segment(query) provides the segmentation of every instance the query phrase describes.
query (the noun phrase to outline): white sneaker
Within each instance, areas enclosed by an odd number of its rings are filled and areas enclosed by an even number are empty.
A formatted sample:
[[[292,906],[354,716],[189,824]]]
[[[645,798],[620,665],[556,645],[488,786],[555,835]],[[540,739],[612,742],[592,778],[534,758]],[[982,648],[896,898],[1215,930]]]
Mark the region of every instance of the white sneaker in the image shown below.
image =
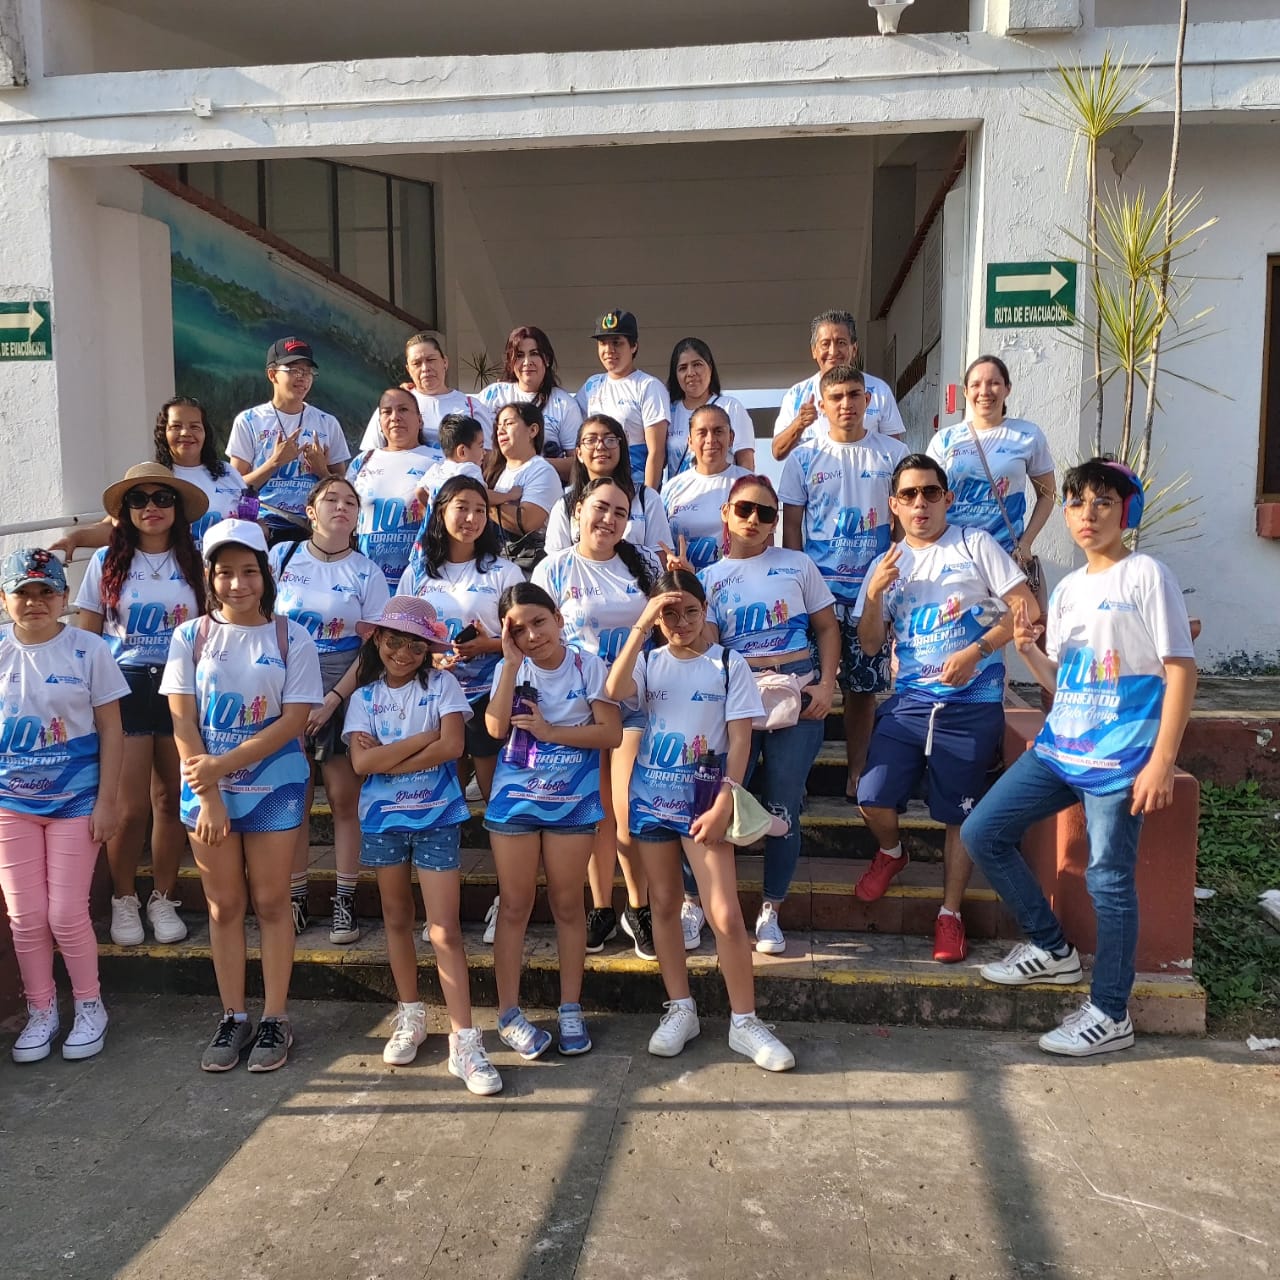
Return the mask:
[[[792,1069],[795,1065],[794,1054],[772,1033],[772,1025],[763,1023],[756,1015],[752,1015],[740,1026],[736,1025],[731,1018],[728,1040],[731,1049],[750,1058],[757,1065],[766,1070],[778,1072]]]
[[[1042,1036],[1039,1041],[1040,1048],[1046,1052],[1075,1057],[1082,1057],[1129,1048],[1134,1044],[1134,1033],[1132,1021],[1127,1014],[1121,1022],[1117,1023],[1091,1002],[1087,1000],[1078,1011],[1066,1017],[1058,1027]]]
[[[77,1060],[86,1059],[99,1053],[104,1046],[108,1020],[107,1012],[100,999],[75,1002],[75,1016],[73,1027],[62,1044],[62,1055],[65,1060]]]
[[[179,901],[170,898],[158,891],[153,890],[146,907],[146,915],[157,942],[167,944],[179,942],[187,937],[188,930],[178,913]]]
[[[664,1006],[666,1011],[648,1043],[648,1053],[663,1057],[673,1057],[679,1054],[688,1042],[700,1035],[700,1023],[695,1009],[669,1001]]]
[[[1019,943],[1003,960],[981,966],[980,972],[983,979],[1003,985],[1049,984],[1068,985],[1081,981],[1082,971],[1078,953],[1073,946],[1065,957],[1059,958],[1032,943]]]
[[[495,940],[496,927],[499,909],[499,897],[496,895],[484,918],[483,942],[488,945],[493,945]]]
[[[111,908],[112,917],[110,931],[112,943],[123,946],[135,946],[144,942],[145,934],[141,920],[139,899],[135,893],[120,897],[112,897]]]
[[[500,1092],[503,1086],[500,1075],[488,1058],[483,1045],[482,1032],[479,1028],[469,1028],[450,1034],[448,1069],[452,1075],[462,1080],[470,1092],[484,1096],[492,1095]]]
[[[424,919],[424,924],[422,930],[422,941],[430,946],[431,941],[430,934],[430,923],[429,919]]]
[[[473,776],[466,786],[465,793],[465,799],[469,802],[483,802],[483,795],[477,778]]]
[[[408,1065],[414,1061],[418,1048],[425,1039],[427,1034],[425,1026],[426,1014],[425,1004],[421,1002],[405,1003],[397,1004],[397,1011],[393,1018],[392,1033],[383,1051],[383,1062],[392,1065]]]
[[[705,915],[701,906],[697,903],[685,899],[682,905],[680,915],[684,946],[687,951],[697,949],[701,942],[701,931],[705,922]]]
[[[47,1008],[41,1009],[28,1002],[28,1022],[12,1047],[12,1058],[17,1063],[37,1062],[49,1056],[53,1041],[61,1028],[56,999]]]
[[[755,925],[756,945],[757,952],[768,954],[782,954],[786,948],[786,941],[778,921],[777,909],[772,902],[764,901]]]

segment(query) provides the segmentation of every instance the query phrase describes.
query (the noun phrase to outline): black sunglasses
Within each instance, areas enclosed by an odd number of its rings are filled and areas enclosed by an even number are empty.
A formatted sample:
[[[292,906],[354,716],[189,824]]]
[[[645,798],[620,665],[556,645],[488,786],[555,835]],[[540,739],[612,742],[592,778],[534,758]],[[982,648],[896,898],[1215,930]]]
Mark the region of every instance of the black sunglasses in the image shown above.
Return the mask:
[[[168,488],[161,488],[151,492],[138,489],[131,490],[124,495],[123,505],[130,510],[139,511],[144,510],[150,503],[160,509],[172,508],[177,502],[178,496],[177,492]]]
[[[898,490],[893,496],[899,500],[907,503],[914,502],[917,497],[922,494],[928,504],[937,504],[945,495],[946,491],[941,485],[933,484],[920,487],[908,487]]]
[[[770,505],[744,500],[736,500],[731,505],[732,512],[740,519],[749,519],[752,514],[756,514],[762,524],[772,524],[776,522],[778,515],[778,508]]]

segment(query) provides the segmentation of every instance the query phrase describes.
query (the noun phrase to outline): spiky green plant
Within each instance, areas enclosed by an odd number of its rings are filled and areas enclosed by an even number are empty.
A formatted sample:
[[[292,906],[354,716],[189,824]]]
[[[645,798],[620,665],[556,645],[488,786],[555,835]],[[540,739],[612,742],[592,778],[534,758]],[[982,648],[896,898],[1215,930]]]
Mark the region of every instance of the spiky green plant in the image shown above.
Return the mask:
[[[474,382],[473,389],[480,390],[500,378],[503,371],[501,364],[491,360],[487,351],[481,350],[463,358],[462,364],[472,373]]]

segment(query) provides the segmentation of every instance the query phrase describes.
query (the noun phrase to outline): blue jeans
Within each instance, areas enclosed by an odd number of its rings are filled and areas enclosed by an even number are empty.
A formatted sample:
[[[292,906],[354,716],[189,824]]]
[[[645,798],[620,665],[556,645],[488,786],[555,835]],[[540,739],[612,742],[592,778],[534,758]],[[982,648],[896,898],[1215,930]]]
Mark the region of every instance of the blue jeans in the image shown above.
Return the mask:
[[[1085,880],[1096,914],[1097,944],[1091,987],[1091,1001],[1115,1021],[1124,1018],[1134,981],[1138,928],[1136,865],[1142,815],[1131,816],[1132,789],[1102,796],[1089,794],[1064,782],[1031,751],[1026,752],[997,781],[962,826],[961,837],[972,858],[1016,916],[1022,929],[1039,948],[1058,951],[1067,945],[1062,928],[1017,845],[1030,825],[1080,802],[1084,807],[1089,850]]]
[[[766,808],[790,823],[790,832],[784,837],[767,837],[765,845],[763,898],[776,903],[786,898],[801,851],[800,814],[809,774],[824,739],[825,721],[800,719],[795,726],[766,732],[758,730],[752,733],[751,760],[744,784],[758,780],[758,790]],[[781,673],[803,675],[813,670],[813,663],[805,658],[777,667]]]

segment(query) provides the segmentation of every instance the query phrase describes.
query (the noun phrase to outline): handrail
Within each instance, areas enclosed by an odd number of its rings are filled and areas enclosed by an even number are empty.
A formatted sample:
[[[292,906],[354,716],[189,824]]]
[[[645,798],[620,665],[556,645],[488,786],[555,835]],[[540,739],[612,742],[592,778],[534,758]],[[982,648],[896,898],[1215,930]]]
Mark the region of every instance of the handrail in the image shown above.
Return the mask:
[[[5,524],[0,524],[0,535],[10,535],[56,529],[69,525],[102,522],[105,513],[101,510],[93,512],[57,516],[46,519]]]

